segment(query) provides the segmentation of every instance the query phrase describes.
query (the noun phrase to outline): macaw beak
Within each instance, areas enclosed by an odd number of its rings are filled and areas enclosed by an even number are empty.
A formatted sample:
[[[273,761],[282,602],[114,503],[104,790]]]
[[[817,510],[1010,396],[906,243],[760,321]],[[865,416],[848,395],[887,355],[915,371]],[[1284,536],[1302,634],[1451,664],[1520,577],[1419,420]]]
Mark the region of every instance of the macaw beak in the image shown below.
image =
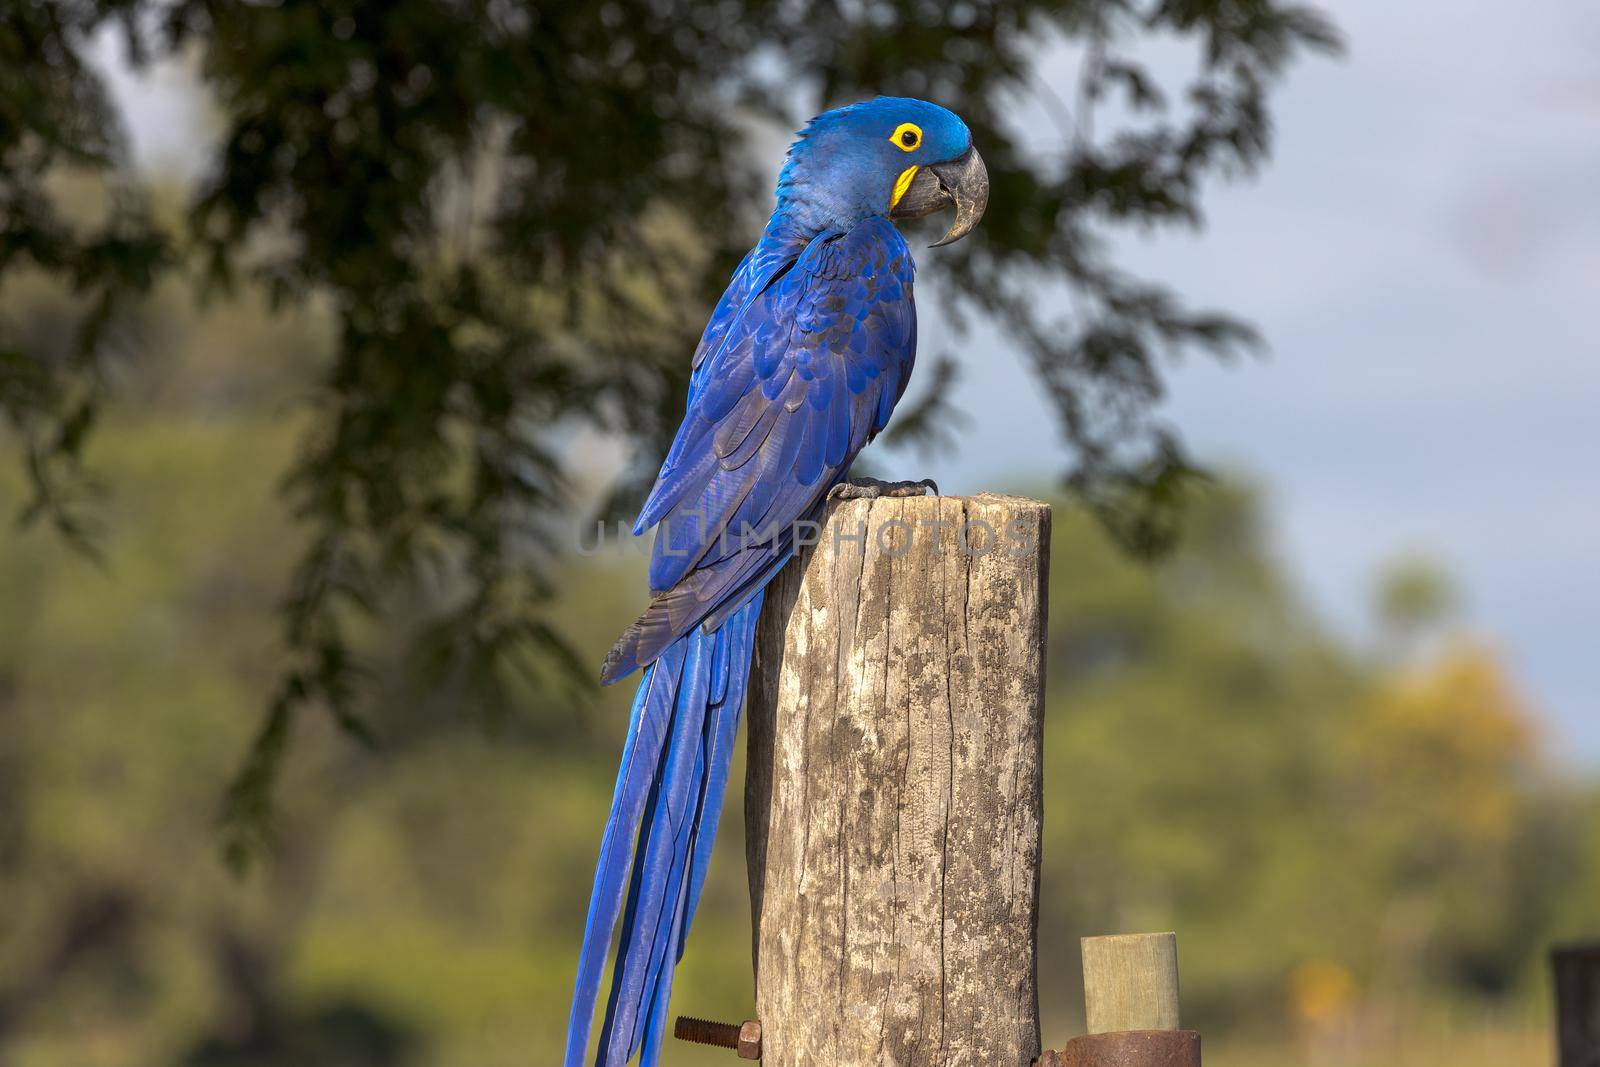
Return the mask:
[[[921,167],[891,213],[893,219],[919,218],[952,206],[957,210],[949,232],[929,247],[945,246],[959,240],[973,230],[985,211],[989,190],[989,182],[986,167],[974,146],[957,159]]]

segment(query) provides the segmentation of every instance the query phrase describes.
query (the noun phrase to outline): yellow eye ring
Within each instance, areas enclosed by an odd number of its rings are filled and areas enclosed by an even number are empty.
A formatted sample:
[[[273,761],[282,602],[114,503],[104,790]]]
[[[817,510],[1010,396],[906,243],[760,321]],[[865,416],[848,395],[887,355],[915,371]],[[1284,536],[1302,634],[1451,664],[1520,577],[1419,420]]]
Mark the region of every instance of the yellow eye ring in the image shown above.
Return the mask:
[[[922,129],[916,124],[909,122],[905,122],[896,127],[889,139],[904,152],[911,152],[920,147],[923,137]]]

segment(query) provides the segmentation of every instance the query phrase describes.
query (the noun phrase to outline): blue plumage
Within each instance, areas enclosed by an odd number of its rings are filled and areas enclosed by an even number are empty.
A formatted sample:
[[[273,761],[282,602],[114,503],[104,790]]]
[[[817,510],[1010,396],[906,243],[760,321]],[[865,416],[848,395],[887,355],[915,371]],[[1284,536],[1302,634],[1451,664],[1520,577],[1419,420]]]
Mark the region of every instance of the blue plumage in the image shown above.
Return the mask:
[[[794,552],[795,522],[814,518],[859,451],[885,426],[909,379],[916,347],[912,258],[889,216],[916,168],[972,157],[968,130],[952,113],[922,101],[882,98],[820,115],[801,133],[780,175],[777,208],[756,246],[738,266],[695,352],[687,412],[634,530],[658,529],[648,577],[653,600],[608,656],[601,680],[610,683],[643,666],[595,877],[570,1018],[565,1067],[581,1067],[586,1055],[606,954],[621,911],[622,930],[596,1063],[617,1067],[642,1050],[642,1063],[654,1064],[665,1027],[671,982],[704,883],[748,680],[763,589]]]

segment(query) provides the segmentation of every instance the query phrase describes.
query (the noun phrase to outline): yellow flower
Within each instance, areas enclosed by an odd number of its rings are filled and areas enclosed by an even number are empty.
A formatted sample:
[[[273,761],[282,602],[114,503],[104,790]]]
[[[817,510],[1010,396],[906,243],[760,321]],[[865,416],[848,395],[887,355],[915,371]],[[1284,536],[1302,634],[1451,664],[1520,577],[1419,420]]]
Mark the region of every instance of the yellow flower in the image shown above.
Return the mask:
[[[1346,1012],[1356,997],[1357,984],[1354,976],[1348,968],[1337,962],[1329,960],[1309,960],[1296,967],[1289,977],[1289,988],[1291,1011],[1298,1020],[1308,1023],[1324,1023],[1336,1018]]]

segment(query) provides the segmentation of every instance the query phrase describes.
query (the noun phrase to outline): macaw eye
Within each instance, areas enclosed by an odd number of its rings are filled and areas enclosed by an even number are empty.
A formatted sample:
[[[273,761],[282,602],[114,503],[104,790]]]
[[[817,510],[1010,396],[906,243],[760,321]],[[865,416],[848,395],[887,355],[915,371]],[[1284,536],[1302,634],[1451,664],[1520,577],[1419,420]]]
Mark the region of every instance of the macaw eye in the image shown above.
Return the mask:
[[[890,140],[905,152],[915,151],[922,143],[922,129],[914,123],[907,122],[899,125],[891,135]]]

